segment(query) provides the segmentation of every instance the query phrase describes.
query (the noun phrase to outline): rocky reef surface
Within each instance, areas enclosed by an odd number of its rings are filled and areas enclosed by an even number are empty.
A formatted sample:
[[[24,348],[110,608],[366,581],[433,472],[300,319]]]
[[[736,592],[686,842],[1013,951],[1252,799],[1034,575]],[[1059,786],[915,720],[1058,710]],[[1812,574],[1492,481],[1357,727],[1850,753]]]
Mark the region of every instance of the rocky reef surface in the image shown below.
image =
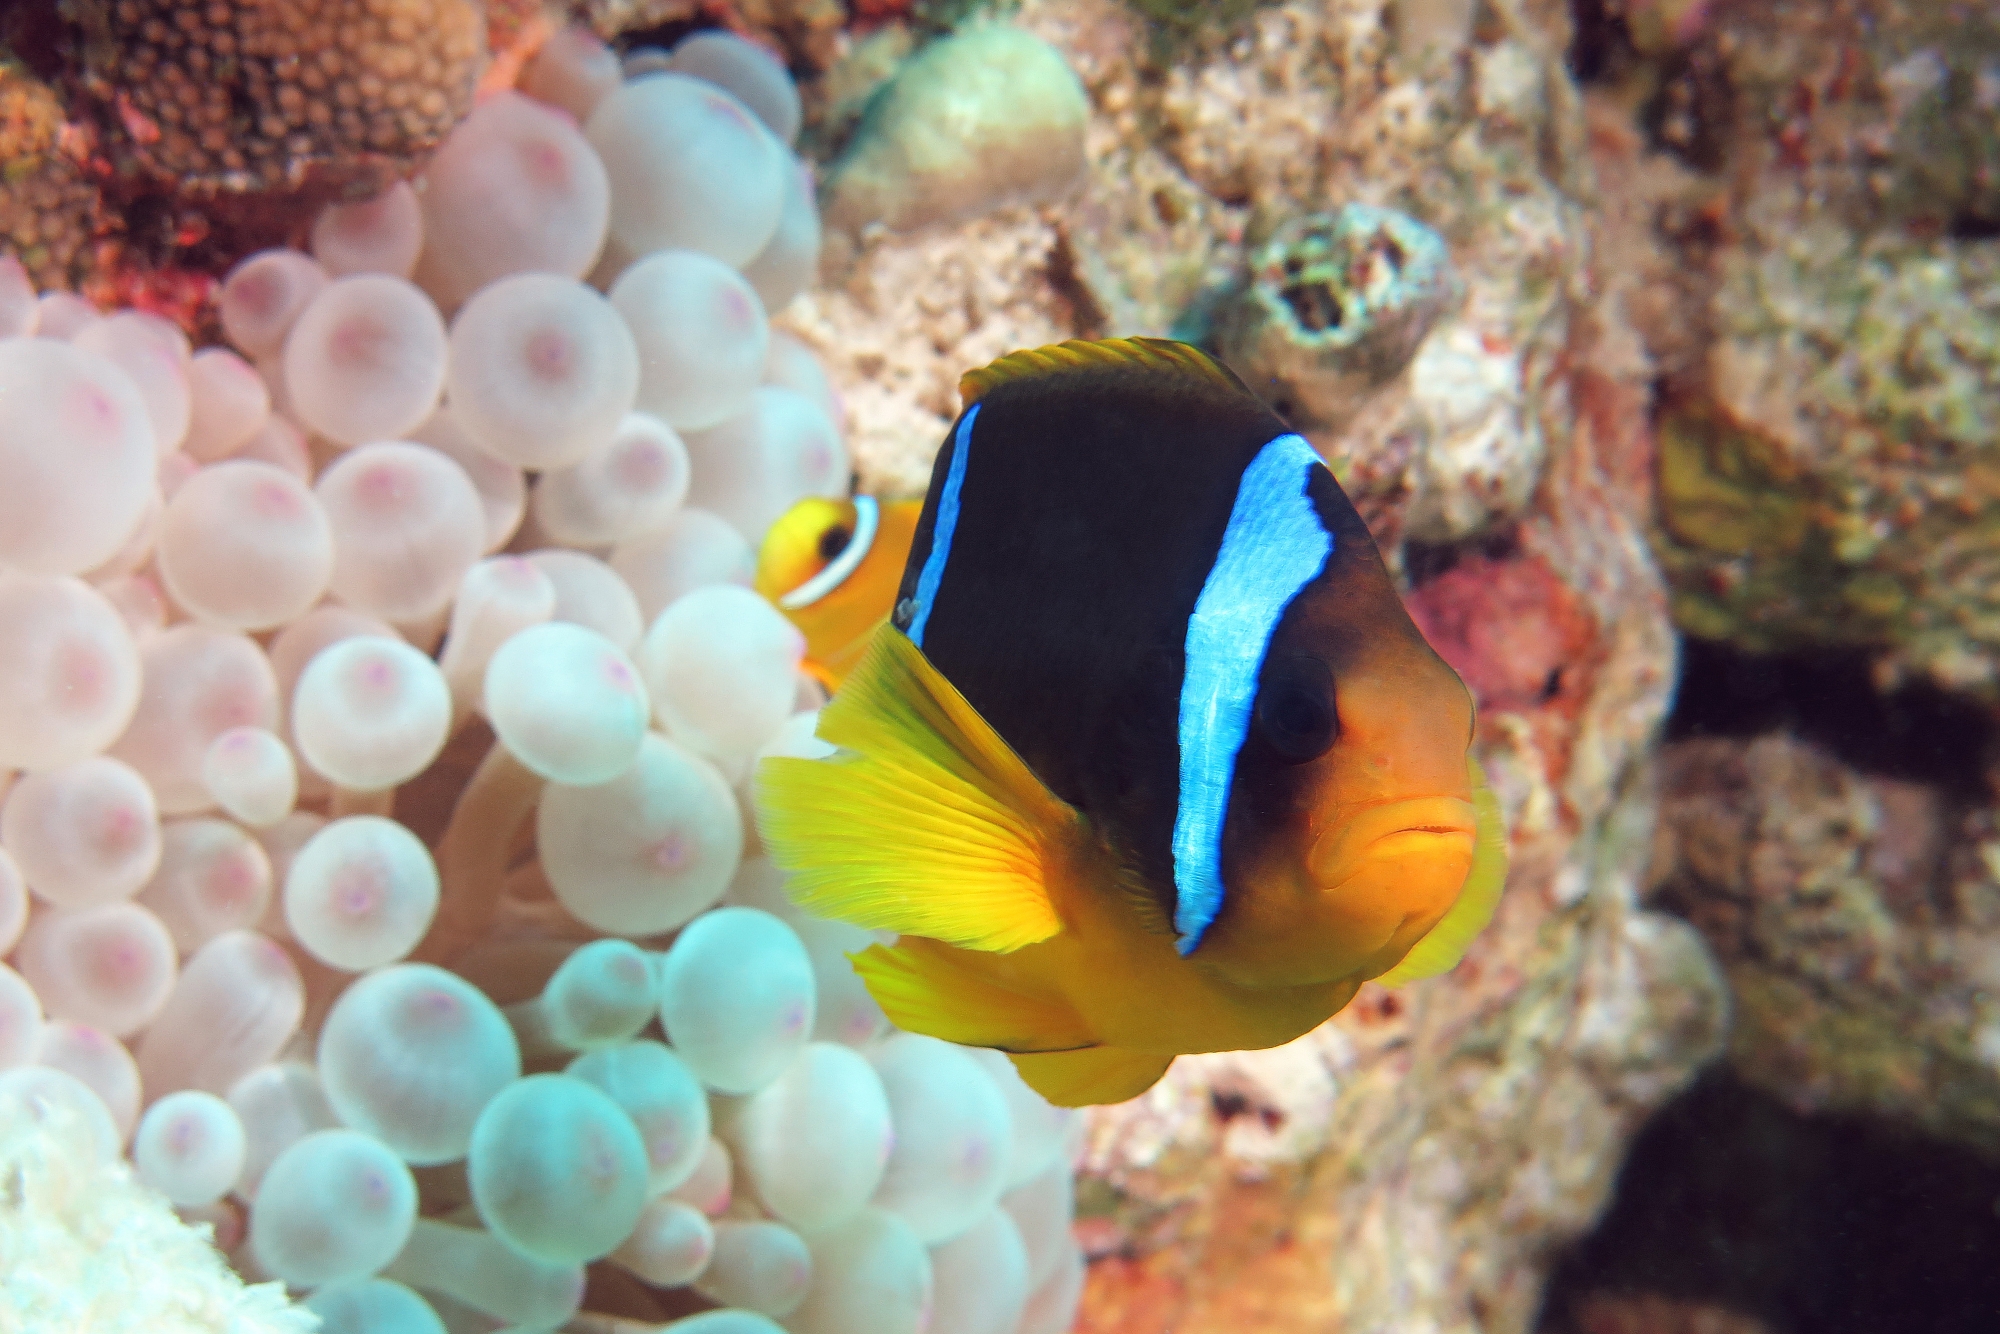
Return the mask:
[[[795,320],[843,383],[864,475],[914,489],[954,408],[957,369],[1004,347],[1086,332],[1213,335],[1244,377],[1282,401],[1336,468],[1412,587],[1412,612],[1480,697],[1480,751],[1514,828],[1514,870],[1498,922],[1449,977],[1396,993],[1372,989],[1325,1028],[1279,1051],[1182,1059],[1151,1094],[1094,1117],[1078,1199],[1083,1239],[1095,1256],[1084,1330],[1526,1329],[1539,1304],[1544,1256],[1588,1227],[1637,1126],[1723,1044],[1729,1001],[1710,953],[1687,923],[1638,902],[1653,829],[1646,766],[1675,672],[1666,587],[1644,539],[1651,506],[1650,356],[1614,298],[1640,277],[1603,261],[1651,241],[1594,212],[1593,167],[1580,97],[1564,68],[1566,10],[1526,7],[1475,27],[1469,10],[1356,2],[1275,4],[1136,66],[1145,31],[1131,9],[1105,3],[1024,5],[1014,20],[1069,55],[1090,98],[1088,177],[1062,205],[1004,208],[958,230],[861,229]]]
[[[917,485],[952,405],[954,367],[998,346],[1079,332],[1164,332],[1209,339],[1288,410],[1335,464],[1410,586],[1412,612],[1480,697],[1482,753],[1514,828],[1515,868],[1500,919],[1460,970],[1410,992],[1371,992],[1315,1035],[1277,1052],[1185,1059],[1151,1095],[1094,1118],[1079,1205],[1093,1264],[1084,1329],[1525,1329],[1535,1324],[1549,1258],[1591,1225],[1636,1129],[1712,1056],[1793,1109],[1859,1113],[1991,1153],[1993,802],[1976,755],[1969,784],[1833,756],[1780,719],[1769,734],[1656,743],[1676,675],[1676,631],[1737,653],[1860,653],[1863,703],[1914,677],[1965,699],[1917,744],[1979,749],[1991,688],[1991,501],[1982,490],[2000,397],[1993,366],[1995,57],[1984,19],[1901,4],[1389,5],[1332,1],[1267,5],[1131,61],[1142,21],[1120,4],[1023,5],[1016,20],[1069,55],[1090,96],[1089,177],[1061,206],[1000,211],[956,231],[864,231],[799,325],[844,372],[864,465],[889,484]],[[1725,1303],[1602,1291],[1564,1315],[1589,1331],[1764,1327]],[[1343,240],[1343,219],[1365,210],[1403,230],[1391,243]],[[1425,279],[1415,237],[1441,241],[1450,272]]]

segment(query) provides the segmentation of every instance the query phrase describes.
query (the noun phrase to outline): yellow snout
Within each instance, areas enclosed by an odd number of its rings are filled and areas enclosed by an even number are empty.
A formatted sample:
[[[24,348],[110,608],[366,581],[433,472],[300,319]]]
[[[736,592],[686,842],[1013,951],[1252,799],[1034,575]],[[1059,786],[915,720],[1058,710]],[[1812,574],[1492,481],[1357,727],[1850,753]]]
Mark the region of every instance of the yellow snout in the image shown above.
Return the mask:
[[[1294,986],[1373,977],[1393,967],[1448,911],[1466,880],[1473,858],[1476,825],[1473,804],[1457,797],[1426,797],[1378,803],[1347,812],[1326,827],[1308,852],[1303,870],[1256,875],[1250,892],[1233,904],[1193,958],[1234,982],[1247,986]]]

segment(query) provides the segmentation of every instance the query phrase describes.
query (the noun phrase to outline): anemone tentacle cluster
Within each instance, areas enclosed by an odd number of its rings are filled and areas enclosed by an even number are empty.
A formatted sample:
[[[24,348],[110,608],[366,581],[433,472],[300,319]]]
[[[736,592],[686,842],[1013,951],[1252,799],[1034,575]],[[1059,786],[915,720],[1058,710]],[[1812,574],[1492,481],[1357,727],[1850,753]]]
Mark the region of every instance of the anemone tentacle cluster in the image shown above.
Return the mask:
[[[225,346],[196,349],[167,321],[37,290],[18,260],[0,264],[0,1110],[82,1128],[64,1141],[213,1234],[244,1280],[282,1283],[333,1331],[665,1326],[692,1334],[1056,1334],[1076,1310],[1083,1264],[1069,1229],[1075,1121],[1029,1091],[1006,1058],[892,1030],[847,961],[872,935],[798,910],[758,845],[744,793],[760,755],[811,752],[820,690],[800,667],[801,635],[749,586],[763,529],[799,498],[845,495],[850,471],[839,405],[810,349],[769,323],[813,278],[819,235],[810,178],[792,151],[799,102],[781,65],[740,39],[707,34],[631,78],[595,39],[573,30],[456,126],[421,179],[324,212],[306,250],[266,250],[240,262],[220,289]],[[0,1327],[40,1328],[58,1295],[31,1287],[0,1292]],[[182,51],[240,8],[213,4],[162,50]],[[424,6],[370,4],[387,30]]]

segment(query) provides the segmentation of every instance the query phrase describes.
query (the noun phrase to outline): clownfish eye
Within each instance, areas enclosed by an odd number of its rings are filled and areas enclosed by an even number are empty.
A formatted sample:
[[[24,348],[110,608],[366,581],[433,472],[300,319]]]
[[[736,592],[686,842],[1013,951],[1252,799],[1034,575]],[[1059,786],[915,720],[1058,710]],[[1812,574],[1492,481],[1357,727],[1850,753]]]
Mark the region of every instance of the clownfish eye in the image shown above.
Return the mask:
[[[843,525],[835,525],[825,530],[820,536],[817,546],[818,555],[822,562],[831,563],[847,548],[853,537],[852,531]]]
[[[1332,676],[1326,665],[1317,658],[1299,656],[1287,659],[1267,667],[1258,693],[1254,715],[1257,728],[1268,745],[1287,763],[1305,763],[1326,753],[1339,734]]]

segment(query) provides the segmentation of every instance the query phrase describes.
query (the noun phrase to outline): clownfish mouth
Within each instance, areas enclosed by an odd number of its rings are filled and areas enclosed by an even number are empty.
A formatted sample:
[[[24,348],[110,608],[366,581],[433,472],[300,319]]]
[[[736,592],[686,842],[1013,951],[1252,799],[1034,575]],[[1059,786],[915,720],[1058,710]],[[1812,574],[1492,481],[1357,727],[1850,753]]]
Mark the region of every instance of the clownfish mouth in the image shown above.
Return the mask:
[[[1457,797],[1429,796],[1388,801],[1362,807],[1325,830],[1309,856],[1309,871],[1323,890],[1336,890],[1369,868],[1395,862],[1415,872],[1427,862],[1448,873],[1442,877],[1418,874],[1412,878],[1420,883],[1450,878],[1451,869],[1458,873],[1447,894],[1454,895],[1470,861],[1476,837],[1476,814],[1471,802]],[[1416,898],[1432,897],[1413,883]],[[1419,913],[1431,905],[1414,903],[1408,906]]]

